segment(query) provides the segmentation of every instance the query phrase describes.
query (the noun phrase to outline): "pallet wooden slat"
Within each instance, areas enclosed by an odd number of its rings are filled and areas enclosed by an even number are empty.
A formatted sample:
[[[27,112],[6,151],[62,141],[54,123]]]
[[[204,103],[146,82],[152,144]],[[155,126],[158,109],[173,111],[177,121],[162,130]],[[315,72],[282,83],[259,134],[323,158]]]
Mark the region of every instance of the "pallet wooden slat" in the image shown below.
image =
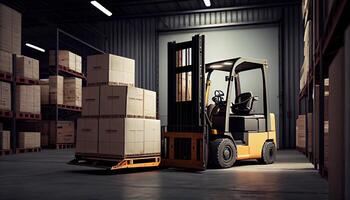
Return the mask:
[[[16,154],[20,153],[35,152],[40,152],[41,151],[41,147],[37,147],[33,148],[16,148]]]

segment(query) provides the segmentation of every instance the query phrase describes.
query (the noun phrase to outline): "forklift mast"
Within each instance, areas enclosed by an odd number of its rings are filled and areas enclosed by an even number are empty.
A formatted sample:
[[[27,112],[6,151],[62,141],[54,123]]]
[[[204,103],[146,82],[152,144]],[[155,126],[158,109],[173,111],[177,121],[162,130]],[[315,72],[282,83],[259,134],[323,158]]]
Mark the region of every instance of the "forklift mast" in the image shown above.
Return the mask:
[[[168,123],[166,128],[162,132],[162,164],[169,167],[177,167],[201,169],[205,169],[207,164],[208,146],[208,131],[204,114],[205,110],[205,74],[204,51],[204,36],[200,35],[194,35],[190,41],[180,43],[172,42],[168,42]]]

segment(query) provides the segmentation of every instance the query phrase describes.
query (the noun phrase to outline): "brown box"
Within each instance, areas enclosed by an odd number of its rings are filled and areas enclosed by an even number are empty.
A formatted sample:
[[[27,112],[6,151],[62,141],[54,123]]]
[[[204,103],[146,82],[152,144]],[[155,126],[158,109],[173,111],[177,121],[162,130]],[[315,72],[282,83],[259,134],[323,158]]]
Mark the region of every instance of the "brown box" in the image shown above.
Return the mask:
[[[64,104],[67,105],[81,107],[82,105],[82,98],[81,100],[82,94],[82,79],[78,78],[64,78]]]
[[[39,80],[39,61],[35,59],[24,56],[17,56],[16,61],[16,68],[17,76],[21,77],[28,78],[36,80]]]
[[[50,126],[50,121],[46,121],[42,120],[41,123],[41,146],[44,147],[49,146],[49,142]]]
[[[0,71],[2,72],[6,72],[12,74],[12,54],[4,51],[0,50]]]
[[[40,147],[41,141],[40,136],[40,132],[19,132],[19,148],[33,148]]]
[[[98,86],[90,86],[88,87],[84,87],[83,90],[82,110],[82,116],[99,116],[100,112],[99,108],[100,104],[100,87]]]
[[[329,149],[329,123],[328,121],[324,121],[324,165],[327,170],[328,166],[328,162],[329,158],[328,159]]]
[[[99,154],[113,155],[115,156],[122,157],[134,155],[155,154],[160,154],[160,121],[151,119],[129,118],[100,118],[99,121]]]
[[[40,96],[41,98],[40,90],[40,86],[38,85],[18,85],[16,91],[16,106],[17,112],[22,112],[40,114],[41,110],[41,103]]]
[[[47,79],[40,79],[40,83],[41,99],[41,104],[49,104],[50,100],[49,95],[49,80]]]
[[[63,89],[64,81],[62,76],[50,76],[49,79],[49,88],[50,104],[63,104]]]
[[[75,71],[81,73],[82,73],[82,60],[81,56],[77,55],[75,55]]]
[[[57,125],[55,121],[50,121],[50,130],[49,128],[50,136],[49,143],[52,144],[70,144],[75,142],[75,125],[74,121],[57,121]]]
[[[131,116],[143,116],[143,89],[138,88],[129,86],[101,86],[100,91],[100,116],[108,115]]]
[[[10,53],[14,53],[20,55],[21,53],[21,28],[22,24],[21,19],[21,14],[18,12],[2,4],[0,4],[0,50],[2,50]]]
[[[79,153],[98,153],[98,147],[97,149],[98,143],[98,118],[79,118],[77,122],[77,131],[76,152]]]
[[[156,111],[157,105],[156,92],[148,90],[144,90],[143,105],[144,110],[144,114],[143,116],[147,118],[156,118]]]
[[[10,83],[2,82],[0,80],[0,110],[7,110],[7,111],[11,110],[11,87]]]
[[[3,130],[1,131],[0,132],[0,150],[9,150],[10,148],[10,131],[7,131]]]
[[[61,67],[62,66],[66,67],[74,71],[76,70],[76,55],[73,53],[69,51],[65,50],[59,50],[58,55],[58,63]],[[51,66],[55,66],[56,60],[56,53],[54,50],[50,50],[49,53],[49,65]]]
[[[304,115],[299,115],[296,121],[296,147],[303,149],[305,149],[306,145],[306,116]]]
[[[88,84],[97,84],[95,83],[104,84],[113,83],[125,85],[129,85],[133,86],[135,83],[135,60],[127,58],[110,54],[100,54],[96,55],[88,56],[87,61],[87,78]]]

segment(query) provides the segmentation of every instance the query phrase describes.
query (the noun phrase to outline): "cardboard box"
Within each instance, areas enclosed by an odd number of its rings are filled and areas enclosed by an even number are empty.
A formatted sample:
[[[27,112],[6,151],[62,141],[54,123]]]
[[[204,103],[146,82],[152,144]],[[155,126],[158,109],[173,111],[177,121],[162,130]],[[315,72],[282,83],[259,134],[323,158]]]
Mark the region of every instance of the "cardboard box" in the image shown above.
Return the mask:
[[[21,35],[22,29],[21,31],[22,25],[21,14],[18,12],[2,4],[0,4],[0,50],[2,50],[10,53],[14,53],[20,55],[21,53]]]
[[[113,155],[118,157],[122,157],[134,155],[155,154],[160,154],[160,121],[151,119],[129,118],[99,118],[99,149],[98,153],[100,154]]]
[[[65,50],[59,50],[58,55],[58,65],[62,66],[67,67],[72,70],[75,71],[76,69],[76,55],[73,53],[69,51]],[[51,66],[55,66],[56,64],[56,51],[52,50],[50,50],[49,53],[49,65]]]
[[[51,121],[50,124],[50,131],[49,129],[50,134],[50,138],[49,143],[52,144],[70,144],[75,142],[75,125],[74,121],[57,121],[57,124],[55,121]]]
[[[40,147],[41,142],[40,135],[41,135],[40,132],[19,132],[18,135],[19,133],[18,139],[19,137],[19,148],[33,148]]]
[[[329,149],[329,123],[328,121],[324,121],[324,165],[327,170],[328,166],[328,162],[329,158],[328,159]]]
[[[16,61],[16,68],[17,76],[36,80],[39,80],[39,61],[35,59],[24,56],[17,56]]]
[[[82,60],[81,56],[77,55],[75,55],[75,71],[81,73],[82,73]]]
[[[4,51],[0,50],[0,71],[2,72],[6,72],[12,74],[12,54]]]
[[[63,104],[64,101],[63,100],[64,95],[63,94],[64,80],[62,76],[50,76],[49,79],[49,88],[50,104]]]
[[[90,86],[88,87],[84,87],[83,90],[82,110],[82,116],[99,116],[100,112],[99,108],[100,106],[100,87],[98,86]]]
[[[49,142],[50,126],[50,121],[42,120],[41,123],[41,145],[42,147],[46,147],[49,146]]]
[[[308,137],[308,152],[312,153],[313,143],[313,115],[312,113],[308,113],[307,116],[307,129],[308,133],[307,131]]]
[[[81,107],[82,105],[82,79],[78,78],[64,78],[64,104],[67,105]]]
[[[98,118],[79,118],[77,122],[77,131],[76,152],[78,153],[98,153],[98,125]]]
[[[10,131],[2,130],[0,132],[0,150],[9,150],[10,148]]]
[[[111,84],[109,83],[124,85],[129,85],[134,86],[135,82],[135,60],[127,58],[110,54],[100,54],[96,55],[88,56],[87,61],[87,78],[88,84]]]
[[[41,79],[40,82],[41,99],[41,104],[50,104],[49,91],[49,80],[47,79]]]
[[[131,116],[143,116],[143,89],[138,88],[129,86],[101,86],[100,91],[100,116],[111,115],[117,115],[122,117]]]
[[[22,112],[40,114],[41,110],[41,103],[40,96],[41,98],[40,90],[40,86],[38,85],[18,85],[16,91],[16,106],[17,112]]]
[[[0,81],[0,110],[7,110],[7,111],[11,110],[11,87],[10,83]]]
[[[305,149],[306,147],[306,116],[304,115],[299,115],[296,121],[296,147],[301,149]]]
[[[156,118],[156,111],[157,105],[156,92],[148,90],[144,90],[144,100],[143,102],[144,114],[143,116],[147,118]]]

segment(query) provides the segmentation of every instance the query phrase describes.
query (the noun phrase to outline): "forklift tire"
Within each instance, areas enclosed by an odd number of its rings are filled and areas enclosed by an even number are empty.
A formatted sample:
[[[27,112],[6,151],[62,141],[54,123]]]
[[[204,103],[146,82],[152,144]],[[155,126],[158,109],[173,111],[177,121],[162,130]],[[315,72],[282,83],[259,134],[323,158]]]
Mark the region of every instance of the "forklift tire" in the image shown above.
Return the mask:
[[[210,158],[211,162],[212,165],[217,168],[227,168],[232,167],[236,160],[237,155],[237,151],[235,146],[232,140],[225,138],[220,138],[211,142]]]
[[[276,148],[274,143],[272,142],[265,142],[263,146],[262,152],[262,156],[258,161],[263,164],[271,164],[275,162],[276,156]]]

